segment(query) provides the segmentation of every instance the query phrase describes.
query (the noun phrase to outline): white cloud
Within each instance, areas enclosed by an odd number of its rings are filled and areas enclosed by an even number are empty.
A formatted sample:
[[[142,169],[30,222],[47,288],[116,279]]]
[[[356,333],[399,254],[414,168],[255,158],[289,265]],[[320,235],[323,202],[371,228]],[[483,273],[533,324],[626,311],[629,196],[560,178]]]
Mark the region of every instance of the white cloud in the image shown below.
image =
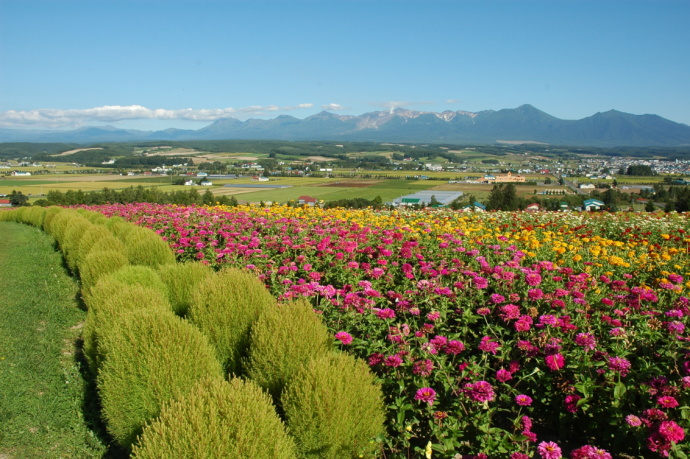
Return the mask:
[[[53,128],[76,127],[87,125],[96,122],[115,122],[129,120],[168,120],[205,121],[209,122],[228,117],[249,115],[260,116],[270,112],[290,111],[314,107],[312,103],[304,103],[293,106],[252,106],[240,108],[204,109],[152,109],[138,105],[122,106],[105,106],[86,109],[38,109],[22,111],[10,110],[0,113],[0,127],[7,128]]]
[[[326,104],[322,105],[322,109],[327,110],[336,111],[345,109],[346,108],[342,105],[335,103],[329,103],[331,104]]]

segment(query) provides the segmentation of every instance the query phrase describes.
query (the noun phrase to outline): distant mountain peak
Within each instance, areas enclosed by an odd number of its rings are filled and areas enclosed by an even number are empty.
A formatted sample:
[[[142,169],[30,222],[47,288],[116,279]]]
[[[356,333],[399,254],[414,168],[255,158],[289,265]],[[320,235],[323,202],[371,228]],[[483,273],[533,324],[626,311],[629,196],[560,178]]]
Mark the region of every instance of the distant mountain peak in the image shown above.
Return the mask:
[[[388,110],[370,112],[357,116],[335,114],[325,109],[302,120],[289,115],[281,115],[271,119],[252,118],[242,121],[231,117],[220,119],[199,130],[167,129],[153,132],[119,129],[112,126],[86,127],[70,131],[37,131],[13,129],[0,129],[0,142],[60,142],[89,143],[117,141],[257,139],[266,140],[315,140],[420,143],[492,144],[498,141],[512,141],[530,139],[536,142],[558,145],[595,146],[667,146],[690,145],[690,126],[665,119],[657,115],[637,115],[611,110],[578,120],[562,120],[546,113],[529,104],[523,104],[516,108],[475,112],[450,110],[441,112],[418,111],[400,107]]]

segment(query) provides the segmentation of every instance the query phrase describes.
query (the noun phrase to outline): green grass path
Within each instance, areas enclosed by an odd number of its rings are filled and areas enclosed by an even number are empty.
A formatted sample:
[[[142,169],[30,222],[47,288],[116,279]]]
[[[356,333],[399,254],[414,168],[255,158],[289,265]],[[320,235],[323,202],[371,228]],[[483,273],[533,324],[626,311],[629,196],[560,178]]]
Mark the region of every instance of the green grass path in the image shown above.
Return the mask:
[[[79,308],[77,300],[78,285],[68,274],[63,266],[61,254],[54,250],[52,238],[36,228],[11,222],[0,222],[0,458],[84,458],[105,456],[106,448],[98,437],[88,426],[84,414],[94,411],[85,400],[86,386],[77,362],[76,342],[86,313]]]

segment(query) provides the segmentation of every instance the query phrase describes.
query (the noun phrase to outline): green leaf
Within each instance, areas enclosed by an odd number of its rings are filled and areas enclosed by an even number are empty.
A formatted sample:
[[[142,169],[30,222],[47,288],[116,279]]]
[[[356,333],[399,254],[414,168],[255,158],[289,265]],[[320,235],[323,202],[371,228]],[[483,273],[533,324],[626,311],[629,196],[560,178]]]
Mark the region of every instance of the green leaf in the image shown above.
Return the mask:
[[[618,400],[619,399],[621,399],[626,392],[627,390],[626,386],[621,382],[620,382],[618,383],[617,383],[614,389],[614,398]]]

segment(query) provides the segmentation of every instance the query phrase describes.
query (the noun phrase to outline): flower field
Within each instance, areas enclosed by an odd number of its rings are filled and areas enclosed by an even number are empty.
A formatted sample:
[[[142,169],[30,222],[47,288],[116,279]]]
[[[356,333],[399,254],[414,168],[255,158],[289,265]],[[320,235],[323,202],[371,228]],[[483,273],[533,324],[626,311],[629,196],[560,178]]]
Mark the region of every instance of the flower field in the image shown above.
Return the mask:
[[[117,216],[157,231],[176,252],[180,261],[195,260],[215,266],[234,265],[254,271],[277,298],[309,297],[341,348],[367,361],[382,384],[387,406],[387,436],[377,439],[384,457],[494,457],[527,458],[686,457],[690,424],[690,233],[690,216],[673,214],[543,213],[460,213],[442,210],[382,212],[284,207],[182,207],[148,204],[88,207],[109,216]]]

